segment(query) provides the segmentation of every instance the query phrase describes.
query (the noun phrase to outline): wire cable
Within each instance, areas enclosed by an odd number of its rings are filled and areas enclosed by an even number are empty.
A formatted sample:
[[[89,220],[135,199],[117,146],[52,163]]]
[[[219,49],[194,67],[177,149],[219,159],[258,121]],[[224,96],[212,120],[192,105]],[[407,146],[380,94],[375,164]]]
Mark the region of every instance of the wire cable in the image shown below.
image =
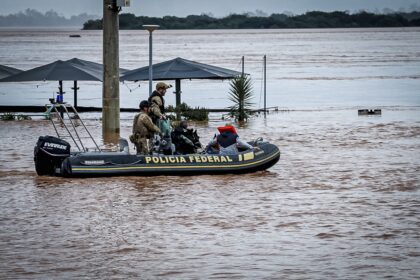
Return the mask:
[[[133,87],[135,88],[130,88],[127,84],[123,82],[124,85],[126,86],[130,93],[140,88],[141,86],[140,82],[138,85],[139,86]]]

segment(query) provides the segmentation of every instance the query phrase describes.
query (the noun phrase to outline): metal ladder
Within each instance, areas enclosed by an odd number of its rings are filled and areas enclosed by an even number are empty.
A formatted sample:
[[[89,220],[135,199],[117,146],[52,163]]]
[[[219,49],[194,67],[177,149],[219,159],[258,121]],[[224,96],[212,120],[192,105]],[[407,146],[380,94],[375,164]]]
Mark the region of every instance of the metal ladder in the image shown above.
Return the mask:
[[[58,138],[65,140],[66,139],[71,139],[78,151],[87,153],[88,149],[85,142],[81,139],[89,139],[95,146],[97,151],[102,152],[101,148],[98,145],[85,125],[76,109],[70,104],[66,103],[55,103],[46,104],[45,106],[47,110],[46,114],[50,119],[57,134]],[[78,125],[74,124],[76,119],[80,122],[82,126],[78,130]],[[56,117],[56,121],[51,113],[55,113]],[[81,133],[86,133],[87,135],[86,137]],[[67,115],[67,118],[63,117]]]

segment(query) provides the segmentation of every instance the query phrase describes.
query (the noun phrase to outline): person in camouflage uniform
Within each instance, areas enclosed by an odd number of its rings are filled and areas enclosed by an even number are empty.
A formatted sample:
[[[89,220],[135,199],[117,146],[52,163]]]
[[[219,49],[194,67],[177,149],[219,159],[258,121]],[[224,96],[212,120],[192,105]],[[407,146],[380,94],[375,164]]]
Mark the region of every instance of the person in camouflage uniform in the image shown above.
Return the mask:
[[[156,89],[149,98],[148,100],[150,105],[150,114],[152,119],[155,124],[157,124],[159,119],[166,119],[165,112],[165,102],[163,96],[164,98],[167,89],[171,87],[171,85],[169,85],[163,82],[158,82],[156,85]]]
[[[148,141],[153,137],[154,133],[160,133],[159,128],[155,125],[153,123],[151,119],[148,114],[149,112],[149,102],[145,100],[141,101],[139,106],[140,108],[140,113],[135,116],[133,124],[133,133],[130,137],[130,141],[134,143],[136,147],[137,154],[150,154],[150,151]]]

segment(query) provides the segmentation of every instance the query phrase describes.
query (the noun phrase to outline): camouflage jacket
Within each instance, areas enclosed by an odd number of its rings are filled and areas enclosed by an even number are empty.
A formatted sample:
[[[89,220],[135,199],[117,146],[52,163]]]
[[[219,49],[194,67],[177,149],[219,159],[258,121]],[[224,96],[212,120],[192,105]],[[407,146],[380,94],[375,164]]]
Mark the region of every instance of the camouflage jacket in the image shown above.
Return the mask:
[[[160,118],[164,113],[164,101],[163,97],[159,95],[160,94],[154,92],[152,96],[149,98],[150,108],[150,114],[153,116],[157,118]]]
[[[160,133],[160,132],[159,128],[155,125],[153,123],[151,119],[148,115],[148,114],[144,112],[141,112],[135,116],[133,124],[133,134],[137,134],[139,138],[150,138],[152,137],[154,133]]]

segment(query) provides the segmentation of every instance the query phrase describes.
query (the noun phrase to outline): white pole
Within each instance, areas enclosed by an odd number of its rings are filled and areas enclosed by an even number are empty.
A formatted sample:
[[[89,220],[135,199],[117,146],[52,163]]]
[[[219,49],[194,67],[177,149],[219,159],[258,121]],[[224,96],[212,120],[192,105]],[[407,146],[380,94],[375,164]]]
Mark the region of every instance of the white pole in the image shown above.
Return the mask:
[[[149,31],[149,96],[153,95],[152,94],[152,89],[153,75],[152,56],[152,35],[153,31],[160,27],[158,26],[160,25],[143,25],[143,29],[144,28]]]
[[[152,86],[153,74],[152,57],[152,32],[149,32],[149,96],[153,95],[152,94]]]

